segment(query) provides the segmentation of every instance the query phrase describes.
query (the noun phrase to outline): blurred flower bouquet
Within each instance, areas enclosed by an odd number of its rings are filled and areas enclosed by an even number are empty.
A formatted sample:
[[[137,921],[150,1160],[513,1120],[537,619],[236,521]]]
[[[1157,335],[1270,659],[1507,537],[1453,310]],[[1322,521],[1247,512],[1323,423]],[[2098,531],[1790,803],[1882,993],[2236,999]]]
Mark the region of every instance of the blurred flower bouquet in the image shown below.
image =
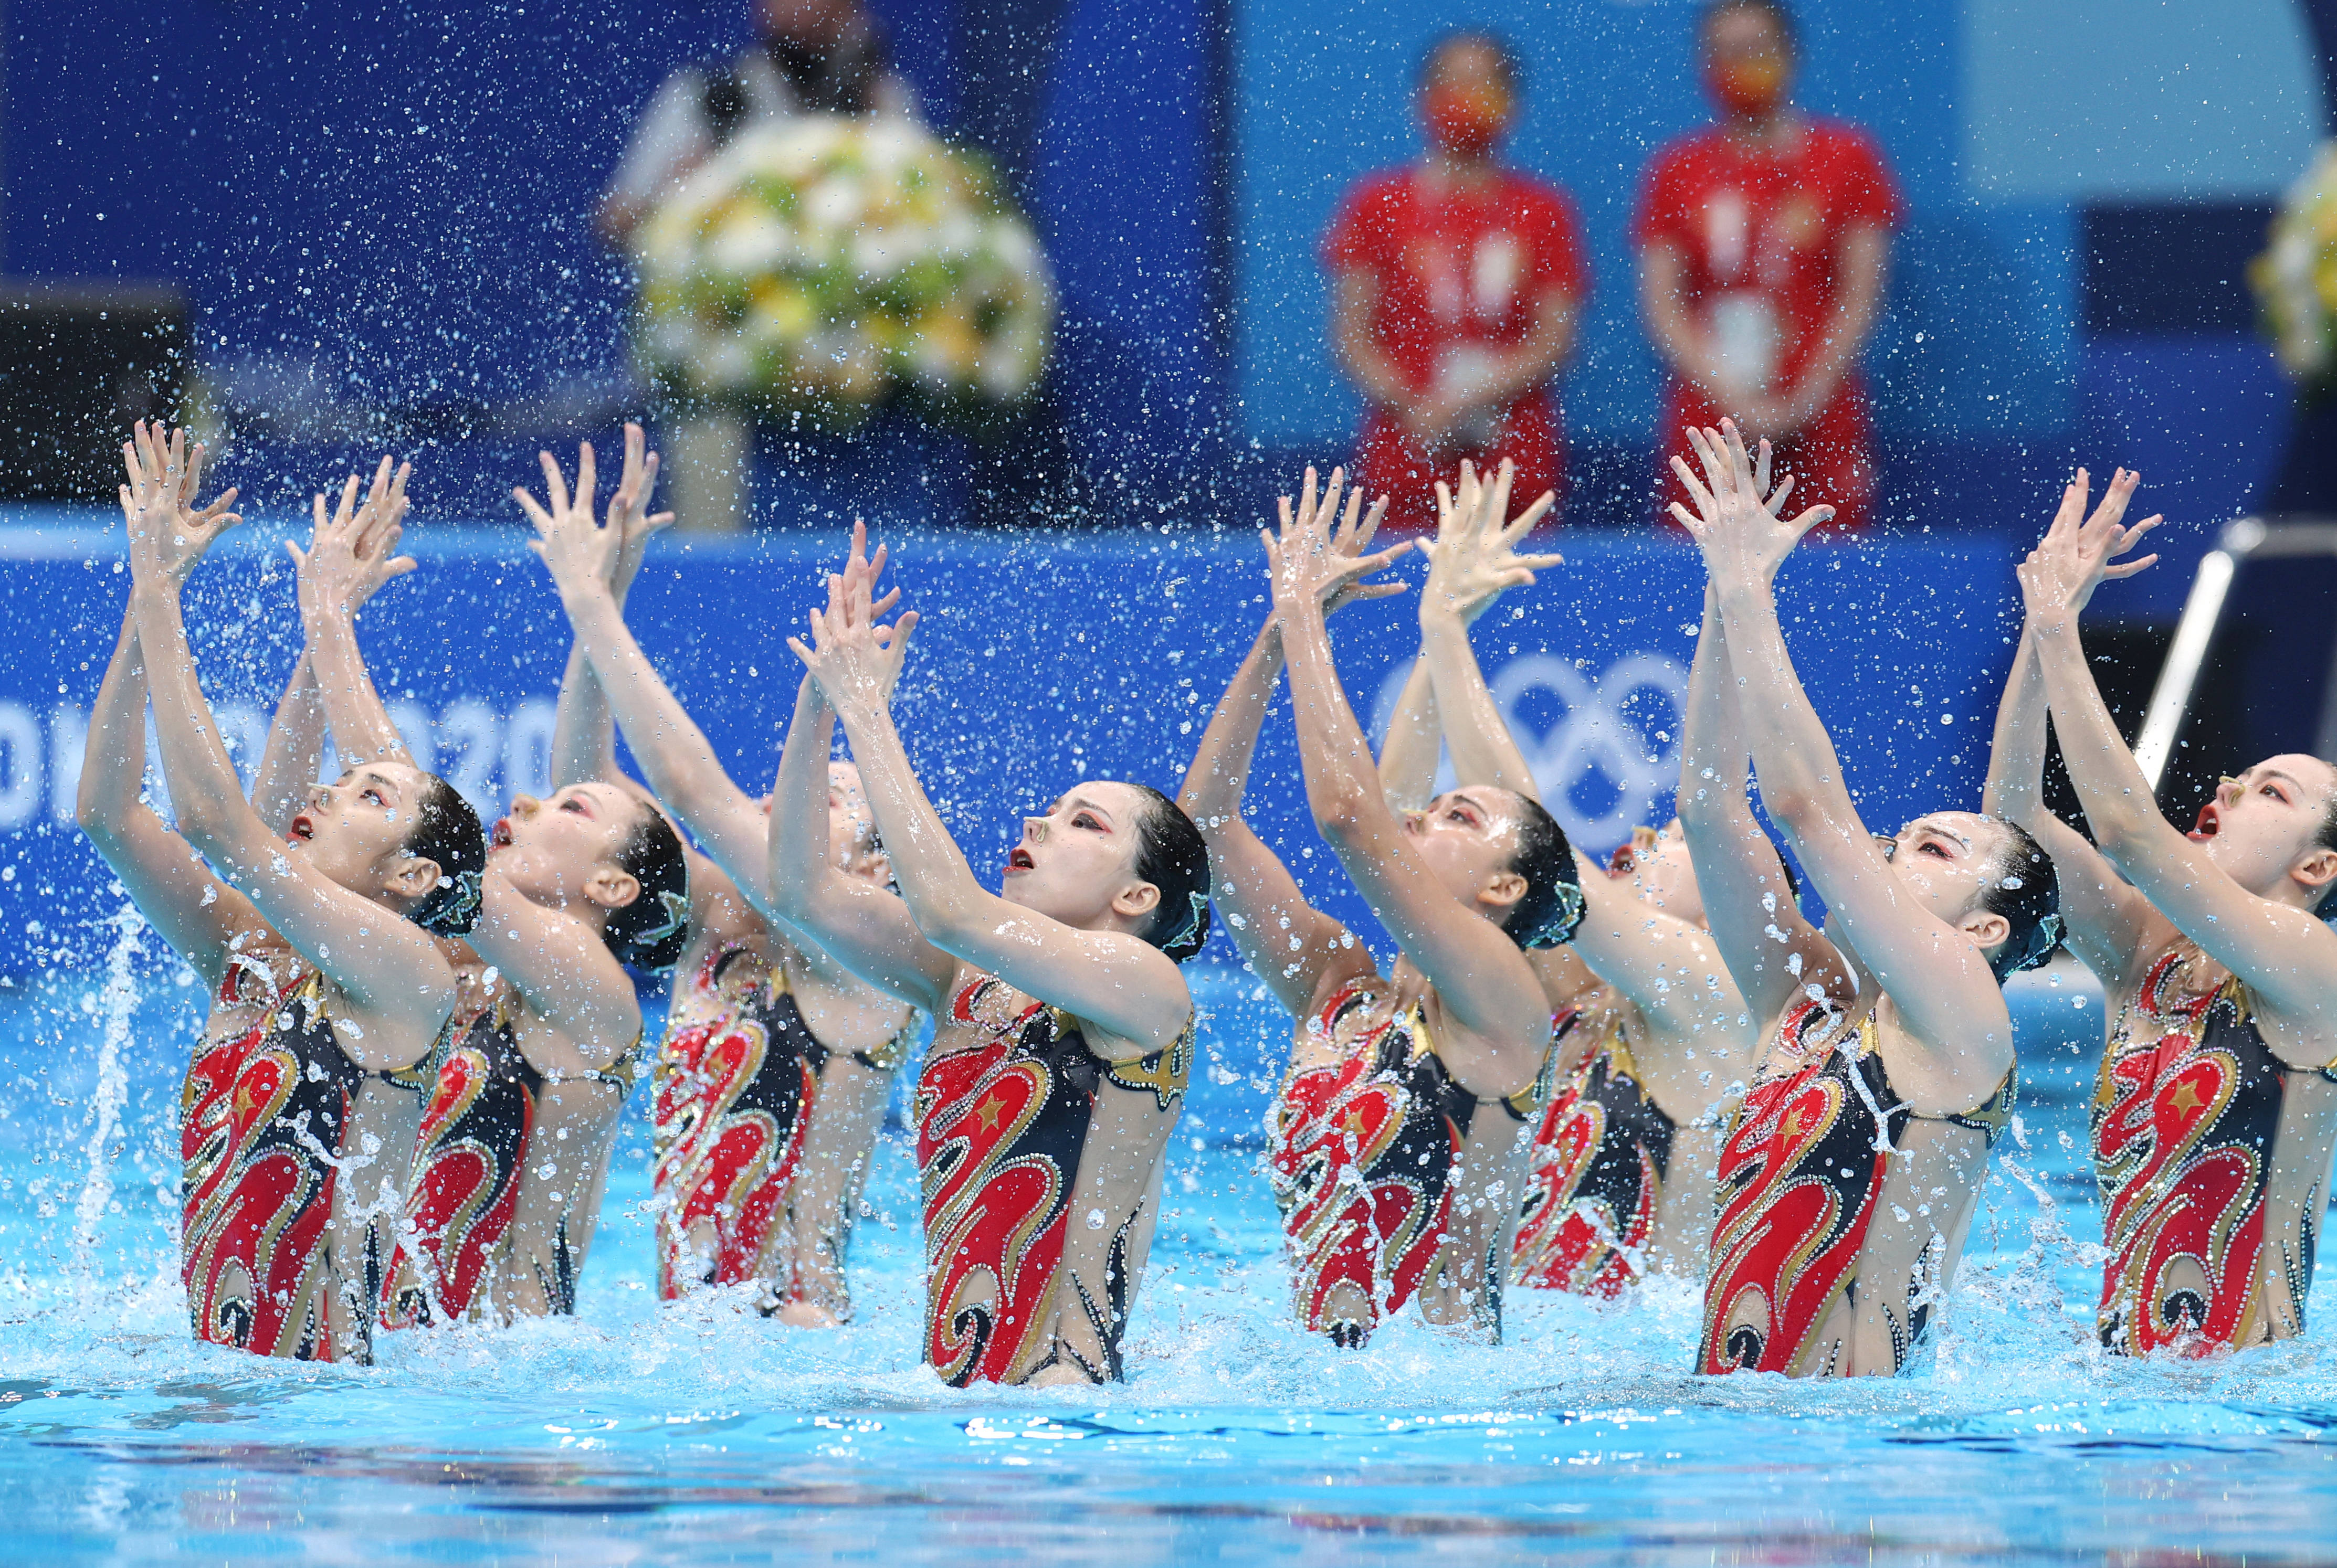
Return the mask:
[[[808,116],[741,136],[700,167],[637,229],[636,355],[662,391],[680,400],[848,430],[898,390],[948,422],[979,428],[1009,413],[1037,386],[1046,358],[1055,305],[1047,265],[1032,230],[980,165],[904,120]]]
[[[2262,326],[2283,366],[2308,397],[2319,398],[2337,387],[2337,141],[2324,144],[2312,167],[2290,190],[2272,226],[2268,248],[2250,264],[2249,279],[2258,301]]]

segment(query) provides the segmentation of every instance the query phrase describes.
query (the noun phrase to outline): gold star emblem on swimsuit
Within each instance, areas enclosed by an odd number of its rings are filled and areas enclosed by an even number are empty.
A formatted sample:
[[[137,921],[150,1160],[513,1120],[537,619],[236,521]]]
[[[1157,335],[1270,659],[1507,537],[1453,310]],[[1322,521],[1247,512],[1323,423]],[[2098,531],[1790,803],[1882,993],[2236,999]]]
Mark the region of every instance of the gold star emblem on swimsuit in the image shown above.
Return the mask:
[[[1365,1121],[1359,1107],[1352,1107],[1341,1122],[1341,1129],[1347,1134],[1359,1136],[1365,1131]]]
[[[986,1131],[994,1131],[1001,1115],[1005,1107],[1002,1100],[993,1094],[979,1105],[976,1113]]]
[[[2176,1110],[2187,1112],[2199,1110],[2205,1104],[2194,1085],[2188,1081],[2183,1081],[2169,1098]]]
[[[1797,1106],[1789,1111],[1781,1122],[1779,1131],[1781,1137],[1789,1141],[1796,1137],[1801,1130],[1799,1107]]]

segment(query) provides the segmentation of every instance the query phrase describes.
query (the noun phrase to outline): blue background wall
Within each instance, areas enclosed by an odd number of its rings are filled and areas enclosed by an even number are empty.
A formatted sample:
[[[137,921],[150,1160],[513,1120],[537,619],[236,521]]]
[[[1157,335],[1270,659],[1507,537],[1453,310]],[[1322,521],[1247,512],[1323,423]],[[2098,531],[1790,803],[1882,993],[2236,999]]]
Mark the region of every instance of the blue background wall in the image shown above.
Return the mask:
[[[259,495],[281,502],[369,446],[426,453],[423,503],[441,516],[508,516],[504,492],[542,442],[592,433],[644,406],[619,342],[627,283],[584,222],[633,114],[672,67],[745,41],[748,8],[735,0],[421,0],[393,15],[299,0],[200,0],[161,11],[117,0],[26,0],[9,8],[0,123],[0,273],[19,278],[176,278],[199,307],[199,353]],[[2253,336],[2237,273],[2275,192],[2301,169],[2325,114],[2296,0],[2137,7],[2110,0],[1806,0],[1804,102],[1873,129],[1911,198],[1888,318],[1873,349],[1893,528],[2027,530],[2070,463],[2139,465],[2176,527],[2137,608],[2166,616],[2212,528],[2258,500],[2287,433],[2287,391]],[[1413,150],[1405,83],[1423,41],[1462,15],[1417,0],[875,0],[901,63],[933,122],[999,160],[1032,210],[1062,281],[1063,341],[1046,416],[1003,454],[885,424],[862,440],[768,452],[764,521],[825,523],[859,509],[947,523],[979,518],[1251,517],[1296,458],[1343,451],[1354,403],[1322,355],[1315,236],[1347,181]],[[1638,169],[1650,150],[1704,114],[1687,67],[1693,0],[1489,0],[1465,15],[1506,29],[1528,55],[1533,98],[1515,157],[1576,193],[1595,246],[1599,286],[1566,401],[1578,438],[1576,524],[1643,526],[1657,372],[1638,328],[1624,231]],[[1033,483],[1077,469],[1081,485]]]

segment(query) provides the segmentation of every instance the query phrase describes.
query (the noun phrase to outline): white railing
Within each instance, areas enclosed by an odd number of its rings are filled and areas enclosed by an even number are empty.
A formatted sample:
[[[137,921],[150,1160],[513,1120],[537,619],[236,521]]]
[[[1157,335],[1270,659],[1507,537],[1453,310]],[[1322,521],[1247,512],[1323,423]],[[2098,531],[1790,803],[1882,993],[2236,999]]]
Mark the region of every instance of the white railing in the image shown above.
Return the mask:
[[[2158,786],[2189,708],[2210,648],[2220,625],[2238,568],[2243,562],[2276,558],[2337,557],[2337,522],[2295,521],[2273,523],[2244,516],[2225,527],[2215,549],[2203,558],[2153,692],[2135,748],[2136,758],[2154,789]],[[2331,673],[2325,689],[2315,748],[2321,756],[2337,758],[2337,648],[2332,648]]]

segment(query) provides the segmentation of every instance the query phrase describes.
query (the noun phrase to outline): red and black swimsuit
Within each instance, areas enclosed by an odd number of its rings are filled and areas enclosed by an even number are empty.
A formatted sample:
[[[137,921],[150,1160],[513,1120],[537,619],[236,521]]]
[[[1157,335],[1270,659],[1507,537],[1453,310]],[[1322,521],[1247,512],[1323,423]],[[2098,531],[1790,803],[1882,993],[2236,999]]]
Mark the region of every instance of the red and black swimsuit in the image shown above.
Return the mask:
[[[928,1277],[926,1359],[951,1386],[1009,1379],[1028,1373],[1051,1325],[1070,1200],[1089,1127],[1100,1066],[1067,1016],[990,977],[976,977],[952,998],[950,1022],[982,1028],[991,1037],[983,1044],[928,1057],[915,1097]],[[983,1003],[1007,1011],[1002,1021],[976,1016]]]
[[[2188,948],[2158,959],[2117,1023],[2101,1066],[2091,1115],[2093,1156],[2105,1216],[2107,1259],[2097,1329],[2107,1349],[2137,1355],[2169,1348],[2195,1356],[2254,1341],[2265,1332],[2267,1195],[2289,1073],[2263,1039],[2244,989],[2234,976],[2206,990],[2185,991],[2179,983]],[[2314,1262],[2317,1203],[2308,1203],[2297,1229],[2302,1256],[2283,1260],[2295,1326],[2300,1329]]]
[[[1428,1280],[1447,1239],[1455,1167],[1479,1102],[1447,1073],[1416,1004],[1364,1029],[1339,1060],[1289,1073],[1270,1115],[1268,1170],[1294,1268],[1296,1305],[1302,1325],[1345,1346],[1361,1346],[1383,1317],[1401,1310]],[[1329,1037],[1352,1016],[1374,1005],[1368,981],[1358,980],[1337,990],[1306,1027]],[[1533,1088],[1501,1103],[1510,1115],[1522,1123],[1540,1096]],[[1330,1297],[1342,1285],[1364,1303],[1360,1310],[1331,1305]],[[1494,1271],[1485,1283],[1496,1314],[1500,1276]]]
[[[808,1028],[781,970],[744,945],[731,944],[709,952],[691,978],[689,1006],[678,1008],[657,1060],[653,1125],[657,1153],[653,1189],[665,1204],[659,1226],[659,1288],[661,1298],[674,1299],[693,1286],[765,1281],[776,1267],[774,1250],[787,1232],[792,1190],[829,1050]],[[885,1074],[898,1066],[914,1019],[879,1053],[853,1052],[853,1060]],[[710,1223],[716,1245],[709,1260],[692,1244],[692,1232]],[[794,1280],[771,1280],[773,1293],[782,1300],[797,1297]]]
[[[1892,1154],[1910,1119],[1936,1120],[1979,1132],[1990,1148],[2009,1119],[2016,1076],[2011,1071],[1982,1106],[1950,1116],[1918,1117],[1891,1088],[1871,1016],[1843,1040],[1845,1013],[1813,1000],[1794,1008],[1780,1023],[1779,1053],[1801,1064],[1765,1077],[1748,1091],[1721,1154],[1716,1185],[1718,1202],[1697,1369],[1707,1374],[1753,1368],[1797,1375],[1836,1370],[1823,1360],[1816,1337],[1838,1300],[1857,1300],[1860,1261]],[[1895,1363],[1902,1368],[1930,1326],[1930,1295],[1911,1293],[1903,1323],[1892,1313]]]
[[[1550,1102],[1531,1143],[1525,1197],[1511,1248],[1511,1281],[1521,1285],[1611,1299],[1638,1281],[1647,1243],[1657,1220],[1677,1127],[1648,1095],[1625,1042],[1621,1013],[1614,1010],[1603,1016],[1604,1036]],[[1561,1038],[1581,1016],[1569,1014],[1561,1023]]]
[[[406,1204],[406,1230],[384,1290],[381,1315],[386,1329],[460,1321],[482,1312],[518,1198],[542,1076],[518,1050],[509,993],[499,989],[493,1002],[450,1019],[433,1095],[423,1118]]]
[[[336,1205],[355,1097],[368,1075],[400,1087],[416,1086],[416,1073],[370,1075],[346,1057],[323,1005],[323,980],[316,970],[288,956],[291,976],[280,985],[259,959],[236,956],[215,999],[221,1008],[249,1003],[246,975],[259,984],[268,1007],[239,1037],[205,1041],[187,1070],[181,1101],[182,1272],[193,1331],[199,1339],[260,1354],[318,1360],[370,1360],[370,1302],[378,1288],[377,1259],[342,1260],[333,1256]],[[333,1295],[347,1294],[337,1315]]]

